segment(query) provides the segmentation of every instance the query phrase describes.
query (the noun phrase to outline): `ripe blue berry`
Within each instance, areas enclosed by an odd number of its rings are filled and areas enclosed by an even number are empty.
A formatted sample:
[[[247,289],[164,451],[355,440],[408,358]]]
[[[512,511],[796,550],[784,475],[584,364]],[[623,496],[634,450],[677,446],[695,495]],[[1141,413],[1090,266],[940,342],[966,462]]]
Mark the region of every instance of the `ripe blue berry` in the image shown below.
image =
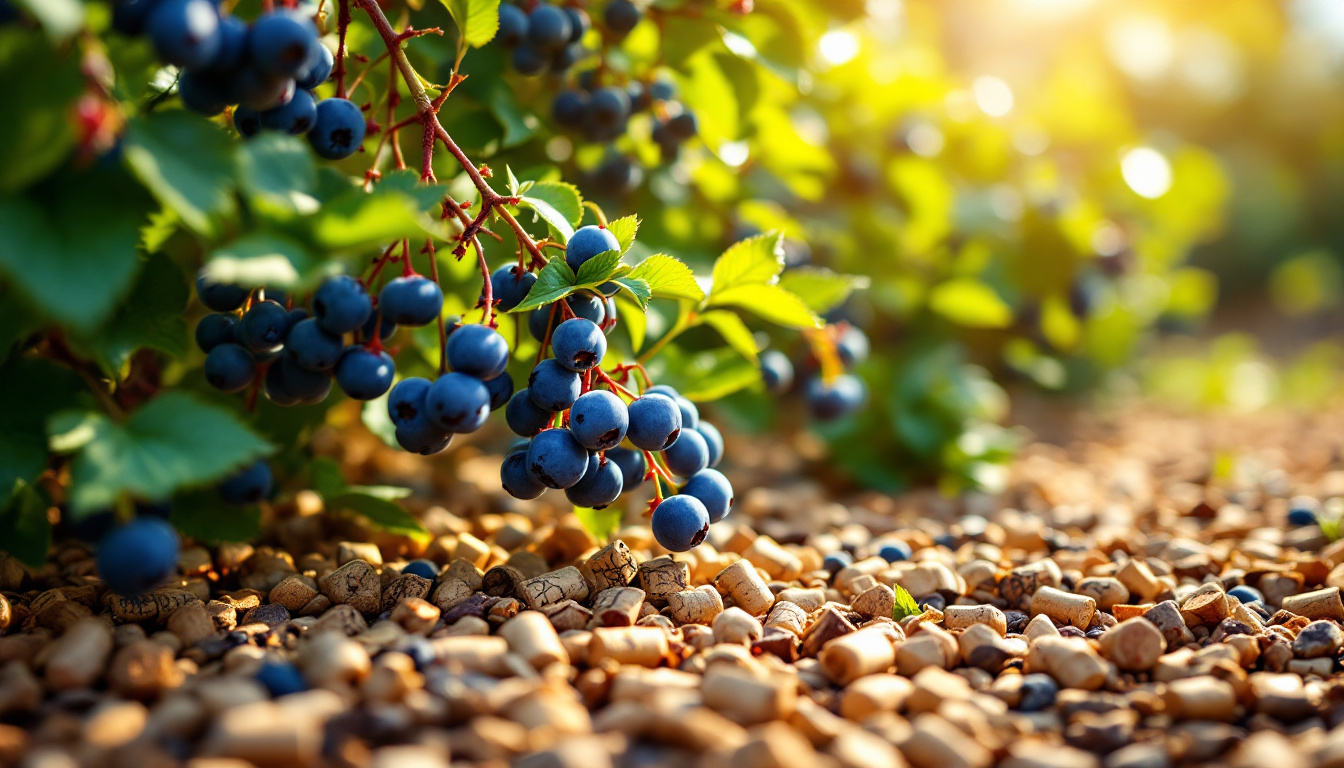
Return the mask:
[[[207,381],[214,388],[224,392],[238,392],[248,386],[252,381],[256,373],[256,366],[252,355],[243,347],[234,343],[224,343],[215,347],[208,353],[204,367],[204,374]]]
[[[266,374],[267,391],[272,400],[281,405],[314,404],[322,402],[329,395],[332,384],[332,377],[329,372],[306,369],[300,366],[291,357],[282,357],[271,365]]]
[[[619,240],[606,228],[593,225],[587,225],[577,230],[567,243],[565,255],[567,265],[577,274],[582,265],[594,256],[607,251],[620,249]],[[594,94],[592,108],[596,110],[598,97],[613,89],[603,89]]]
[[[265,688],[272,698],[276,698],[305,691],[309,689],[302,675],[294,665],[286,661],[272,661],[264,662],[256,673],[256,680]]]
[[[411,377],[396,383],[390,391],[387,406],[390,419],[395,426],[400,427],[412,425],[427,419],[425,411],[425,399],[432,383],[425,378]]]
[[[613,448],[623,440],[629,425],[628,411],[624,402],[613,393],[602,390],[594,390],[579,396],[570,409],[570,428],[578,442],[591,451],[602,451]]]
[[[572,295],[566,299],[567,304],[577,317],[589,320],[603,327],[607,314],[607,307],[602,297],[586,292]]]
[[[431,422],[426,417],[413,423],[395,428],[395,438],[400,446],[409,452],[421,455],[432,455],[445,450],[451,441],[453,435],[443,430]]]
[[[217,313],[213,313],[201,318],[195,330],[195,340],[202,351],[208,353],[219,345],[234,342],[236,321],[232,315]]]
[[[508,343],[496,330],[483,325],[464,325],[454,331],[447,341],[445,351],[449,364],[454,371],[470,375],[482,380],[492,379],[505,371],[509,357]]]
[[[646,394],[631,403],[628,407],[629,415],[629,426],[626,437],[637,447],[649,451],[661,451],[672,445],[678,438],[682,429],[680,413],[675,402],[666,396],[658,394]]]
[[[269,400],[280,406],[287,407],[300,404],[301,398],[289,390],[285,380],[285,359],[281,358],[277,363],[270,366],[266,371],[263,383],[263,391]],[[301,370],[297,366],[293,366],[296,370]]]
[[[222,113],[231,100],[228,90],[228,82],[224,76],[200,70],[184,70],[179,78],[178,85],[178,94],[184,106],[191,111],[207,116],[213,116]]]
[[[851,413],[861,407],[866,397],[866,388],[861,380],[850,374],[842,374],[828,385],[819,376],[808,380],[806,391],[809,408],[814,418],[823,421],[830,421]]]
[[[287,104],[270,109],[261,113],[262,128],[278,131],[292,135],[301,135],[307,133],[312,127],[316,119],[316,109],[317,103],[311,93],[305,90],[297,90],[293,97]]]
[[[580,41],[586,32],[590,29],[591,25],[588,14],[581,8],[566,6],[561,9],[569,19],[571,27],[571,34],[569,38],[569,43],[576,43]]]
[[[1023,712],[1035,712],[1044,710],[1054,705],[1059,689],[1059,685],[1049,674],[1041,673],[1030,673],[1022,676],[1020,689],[1022,694],[1017,709]]]
[[[294,79],[275,77],[264,73],[249,64],[234,72],[230,89],[233,96],[241,106],[259,112],[287,104],[297,91]]]
[[[432,581],[437,578],[439,570],[437,566],[431,561],[423,559],[418,559],[408,563],[406,567],[402,569],[402,574],[413,574]]]
[[[509,4],[500,4],[499,11],[498,31],[495,39],[502,45],[506,47],[514,47],[523,42],[528,33],[528,16],[522,9],[515,5]]]
[[[255,353],[273,350],[283,344],[288,324],[288,312],[283,306],[273,301],[267,300],[254,303],[243,316],[237,328],[237,340],[244,346]]]
[[[535,76],[544,72],[548,64],[545,52],[529,44],[523,44],[514,49],[511,56],[511,61],[516,71],[525,76]]]
[[[572,43],[556,51],[553,55],[549,64],[551,71],[557,73],[563,73],[575,64],[583,57],[585,50],[581,44]]]
[[[913,551],[909,544],[899,540],[886,543],[880,547],[877,554],[889,563],[910,560],[913,556]]]
[[[516,434],[522,437],[531,437],[547,427],[551,422],[554,412],[546,410],[537,405],[531,397],[529,389],[525,388],[512,395],[505,409],[506,422],[511,430]]]
[[[318,40],[314,39],[309,51],[309,59],[305,66],[305,70],[296,78],[296,88],[303,90],[312,90],[324,83],[329,79],[334,68],[334,57],[331,51]]]
[[[531,45],[543,51],[553,51],[568,43],[572,33],[572,27],[569,18],[560,8],[542,3],[535,8],[528,16],[528,40]]]
[[[505,491],[515,498],[526,500],[538,498],[547,488],[529,472],[527,450],[510,452],[501,465],[501,484]]]
[[[572,318],[560,324],[552,333],[552,346],[556,361],[565,368],[578,372],[590,370],[600,364],[607,350],[607,341],[600,328],[592,321],[581,318]]]
[[[652,531],[656,541],[665,549],[675,552],[684,552],[700,544],[708,533],[710,522],[706,507],[697,499],[688,495],[677,495],[665,499],[655,508],[651,520]]]
[[[363,341],[371,341],[375,335],[384,342],[396,332],[397,324],[382,317],[381,313],[375,309],[364,323],[359,332],[359,339]]]
[[[258,134],[262,130],[261,115],[260,111],[242,106],[238,106],[232,114],[232,120],[235,130],[244,138],[250,138]]]
[[[304,72],[306,65],[311,64],[312,45],[317,39],[316,29],[312,21],[296,12],[288,11],[279,11],[263,15],[255,22],[251,31],[249,50],[253,65],[263,72],[274,77],[293,78]]]
[[[541,342],[546,339],[548,329],[552,321],[553,304],[541,306],[528,314],[528,330],[536,341]],[[554,319],[554,324],[558,325],[564,318],[556,308]]]
[[[675,400],[680,394],[677,390],[669,385],[662,384],[652,386],[645,390],[644,394],[655,394],[662,395]]]
[[[323,99],[317,106],[315,123],[308,134],[309,142],[320,157],[330,160],[344,159],[359,150],[365,137],[366,123],[360,108],[349,100],[338,98]]]
[[[303,368],[318,371],[327,371],[332,369],[340,360],[345,348],[342,338],[323,329],[314,318],[307,318],[296,323],[290,331],[286,341],[286,348],[295,363]]]
[[[691,496],[699,500],[705,507],[711,523],[718,523],[730,513],[734,498],[733,486],[723,474],[713,469],[705,469],[691,476],[680,490],[681,494]]]
[[[616,136],[623,132],[630,113],[630,103],[628,93],[622,88],[610,86],[599,89],[592,94],[588,111],[586,128],[591,132],[593,138],[600,139]],[[583,229],[595,228],[590,226]]]
[[[661,101],[668,101],[674,99],[676,95],[676,87],[671,81],[665,80],[656,80],[648,85],[649,94],[652,100]]]
[[[505,372],[493,378],[486,380],[484,383],[490,395],[490,408],[492,412],[506,405],[514,393],[514,383],[512,377]]]
[[[824,570],[833,576],[839,571],[846,567],[853,564],[853,557],[847,552],[842,550],[828,554],[824,557],[822,566]]]
[[[254,504],[264,499],[269,495],[272,485],[272,473],[267,461],[259,460],[243,468],[218,483],[218,493],[225,502],[236,505],[247,505]]]
[[[624,490],[630,490],[643,483],[647,470],[647,464],[643,452],[619,446],[608,450],[605,454],[608,460],[613,462],[622,470]]]
[[[621,34],[628,33],[638,24],[642,17],[642,11],[629,0],[613,0],[605,8],[603,18],[606,26],[614,32]]]
[[[204,267],[197,273],[196,282],[196,288],[198,296],[203,304],[208,308],[217,312],[229,312],[240,308],[246,300],[249,294],[249,290],[241,286],[218,282],[209,277]]]
[[[498,302],[497,309],[507,312],[520,304],[525,298],[537,279],[536,275],[525,270],[520,270],[516,264],[501,266],[491,276],[492,298]]]
[[[587,468],[582,478],[572,486],[565,490],[565,495],[570,502],[578,506],[596,509],[602,509],[614,502],[621,494],[623,487],[623,472],[614,462],[604,459],[596,453],[589,456]]]
[[[692,430],[696,428],[699,424],[699,415],[698,408],[692,401],[679,394],[677,394],[672,398],[677,405],[681,416],[683,429]]]
[[[552,102],[552,117],[560,127],[571,129],[577,129],[583,127],[587,118],[588,104],[589,100],[587,95],[581,91],[571,89],[560,92]]]
[[[668,468],[674,474],[681,477],[690,477],[708,467],[709,451],[704,439],[698,432],[692,429],[681,429],[678,438],[663,453]]]
[[[314,295],[312,304],[315,317],[319,325],[330,333],[341,335],[360,329],[372,312],[372,302],[364,286],[354,278],[344,274],[326,279]]]
[[[723,438],[719,430],[711,423],[701,420],[695,428],[705,440],[709,453],[708,467],[715,467],[719,464],[723,456],[724,450]]]
[[[777,350],[767,350],[760,355],[760,368],[763,381],[768,392],[777,395],[783,394],[791,388],[794,378],[794,371],[792,363],[785,354]]]
[[[337,384],[347,396],[357,400],[371,400],[379,397],[391,387],[395,372],[395,366],[391,356],[384,352],[374,352],[361,346],[351,345],[342,355],[334,371]]]
[[[568,429],[551,429],[540,432],[532,439],[526,455],[527,467],[534,478],[547,487],[558,489],[568,488],[580,481],[587,470],[589,455],[588,451],[576,441]]]
[[[860,328],[850,325],[842,332],[836,342],[836,347],[838,355],[846,367],[851,367],[861,364],[867,359],[870,348],[868,337]]]
[[[668,121],[666,125],[669,136],[679,142],[689,139],[698,133],[698,123],[693,113],[689,111],[684,111]]]
[[[447,432],[462,433],[474,432],[484,424],[490,412],[490,395],[484,384],[478,379],[460,372],[452,372],[438,378],[431,386],[425,398],[425,407],[431,421]]]
[[[177,67],[206,67],[218,52],[221,44],[219,13],[216,7],[208,0],[161,0],[151,11],[146,20],[146,30],[160,59]]]
[[[179,552],[178,535],[169,523],[155,517],[140,517],[108,534],[99,545],[97,559],[98,574],[113,592],[124,595],[136,595],[149,591],[171,577],[176,569]]]
[[[1228,590],[1228,595],[1237,598],[1241,603],[1246,604],[1257,602],[1264,603],[1264,595],[1257,589],[1248,585],[1239,585]]]
[[[113,4],[112,21],[112,26],[114,30],[123,35],[130,37],[135,37],[142,34],[149,14],[158,4],[160,0],[123,0]]]
[[[384,319],[396,324],[414,327],[428,325],[439,317],[443,308],[443,294],[439,285],[431,279],[419,275],[397,277],[387,283],[380,292],[378,308],[382,312]]]
[[[535,404],[542,409],[554,412],[565,410],[572,406],[581,393],[582,383],[579,374],[560,365],[553,359],[548,358],[537,364],[530,375],[528,388]]]
[[[1290,507],[1287,517],[1287,521],[1290,526],[1299,527],[1317,524],[1318,520],[1316,514],[1317,505],[1314,499],[1307,497],[1295,497],[1290,502]]]

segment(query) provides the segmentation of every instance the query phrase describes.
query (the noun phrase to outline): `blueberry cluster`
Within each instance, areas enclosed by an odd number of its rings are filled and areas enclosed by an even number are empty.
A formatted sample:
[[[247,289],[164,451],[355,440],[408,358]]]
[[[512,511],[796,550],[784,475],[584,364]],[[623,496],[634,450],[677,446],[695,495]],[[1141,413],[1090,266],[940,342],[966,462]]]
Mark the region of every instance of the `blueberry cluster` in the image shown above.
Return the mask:
[[[842,373],[829,382],[821,375],[814,360],[809,360],[807,367],[811,372],[804,385],[804,392],[811,416],[818,421],[832,421],[855,412],[866,402],[867,390],[863,380],[851,373]],[[795,377],[794,365],[785,354],[777,350],[767,350],[760,355],[760,372],[767,391],[776,395],[783,395],[793,388]],[[869,340],[862,330],[844,322],[834,340],[837,355],[846,369],[850,369],[866,360],[869,352]]]
[[[583,57],[584,51],[580,41],[591,26],[589,18],[585,11],[576,7],[559,7],[540,2],[529,14],[513,4],[501,4],[499,10],[499,26],[496,38],[500,43],[511,50],[511,61],[515,70],[526,76],[536,76],[546,72],[563,73]]]
[[[698,122],[693,112],[675,100],[676,93],[673,85],[665,80],[656,80],[648,84],[635,80],[622,87],[615,85],[597,86],[594,69],[582,73],[578,79],[578,87],[561,91],[552,102],[551,110],[553,119],[560,128],[580,136],[587,142],[609,142],[625,134],[630,116],[649,110],[654,116],[652,138],[659,146],[666,161],[675,161],[682,144],[698,133]]]
[[[114,6],[113,26],[127,36],[148,35],[160,59],[181,69],[177,95],[188,109],[209,116],[220,114],[230,105],[237,105],[232,118],[239,133],[248,137],[266,129],[307,136],[318,155],[328,159],[342,159],[358,150],[367,129],[361,110],[352,102],[338,97],[319,101],[311,91],[331,77],[334,56],[322,42],[312,18],[294,10],[279,10],[264,14],[251,26],[238,17],[221,13],[217,4],[208,0],[122,0]]]
[[[434,454],[446,449],[454,434],[474,432],[484,425],[491,411],[503,407],[514,393],[514,382],[506,371],[510,352],[506,340],[495,330],[483,325],[460,325],[452,327],[444,352],[451,371],[432,381],[418,377],[405,378],[393,387],[388,399],[388,413],[395,427],[395,440],[407,451],[423,455]]]

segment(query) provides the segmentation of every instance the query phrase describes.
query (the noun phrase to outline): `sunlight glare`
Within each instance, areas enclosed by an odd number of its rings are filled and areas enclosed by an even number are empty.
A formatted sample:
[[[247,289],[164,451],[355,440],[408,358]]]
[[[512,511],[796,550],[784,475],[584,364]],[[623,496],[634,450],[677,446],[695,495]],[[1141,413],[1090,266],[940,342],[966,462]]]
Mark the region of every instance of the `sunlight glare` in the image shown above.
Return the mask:
[[[844,30],[830,30],[822,36],[819,43],[820,54],[824,61],[833,66],[842,65],[854,59],[859,53],[860,43],[857,37],[851,32]]]
[[[1136,194],[1149,199],[1156,199],[1168,192],[1172,184],[1172,169],[1166,157],[1156,150],[1149,147],[1138,147],[1127,152],[1122,159],[1121,164],[1122,175],[1126,183]]]
[[[1008,85],[1002,80],[996,77],[982,76],[974,80],[972,88],[976,104],[984,113],[992,117],[1001,117],[1007,115],[1012,109],[1014,105],[1014,96]]]

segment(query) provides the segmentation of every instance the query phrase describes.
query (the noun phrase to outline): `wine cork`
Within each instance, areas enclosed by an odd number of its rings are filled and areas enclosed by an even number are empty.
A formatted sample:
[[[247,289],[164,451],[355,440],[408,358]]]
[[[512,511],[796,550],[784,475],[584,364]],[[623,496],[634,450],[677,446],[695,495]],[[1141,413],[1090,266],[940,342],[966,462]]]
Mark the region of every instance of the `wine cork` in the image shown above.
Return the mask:
[[[711,624],[724,610],[722,599],[714,587],[708,586],[674,593],[667,597],[671,617],[677,624]]]
[[[750,545],[757,536],[757,533],[744,523],[736,527],[724,545],[723,550],[741,555]]]
[[[1341,602],[1341,595],[1339,587],[1328,588],[1285,597],[1280,604],[1282,608],[1294,614],[1313,620],[1328,619],[1344,621],[1344,602]]]
[[[45,669],[47,685],[54,690],[66,690],[90,687],[101,675],[108,658],[113,649],[113,635],[111,627],[103,619],[88,617],[78,621],[50,646]]]
[[[816,656],[827,643],[840,636],[855,631],[855,627],[831,605],[827,605],[807,628],[802,635],[803,643],[801,650],[802,655],[809,657]]]
[[[911,677],[928,667],[951,669],[960,659],[960,647],[956,639],[945,631],[935,626],[926,623],[919,626],[921,630],[897,648],[895,661],[898,673],[907,677]]]
[[[505,562],[499,563],[515,569],[523,576],[524,580],[537,577],[551,570],[548,563],[539,553],[528,550],[519,550],[508,556]]]
[[[1031,596],[1030,611],[1033,616],[1043,614],[1057,622],[1070,624],[1079,629],[1087,629],[1096,611],[1096,602],[1092,598],[1067,592],[1048,586],[1042,586]]]
[[[438,579],[439,582],[450,579],[458,579],[465,583],[473,593],[479,591],[483,588],[483,578],[482,571],[471,561],[464,559],[454,559],[440,575]]]
[[[487,567],[491,552],[489,545],[470,533],[463,532],[458,535],[458,544],[454,554],[454,559],[459,559],[467,561],[479,569]]]
[[[885,712],[894,713],[901,709],[915,688],[909,679],[894,674],[874,673],[856,679],[844,689],[840,699],[839,714],[846,719],[855,722],[862,722],[872,715]]]
[[[678,628],[669,617],[659,614],[644,615],[636,622],[636,626],[643,627],[654,627],[662,629],[670,634]]]
[[[876,578],[866,573],[855,578],[849,582],[847,592],[848,594],[857,596],[879,584]]]
[[[1076,591],[1080,594],[1093,598],[1100,610],[1110,610],[1115,606],[1123,603],[1129,598],[1129,590],[1118,579],[1111,577],[1094,577],[1085,579],[1078,583]]]
[[[409,598],[402,601],[393,609],[390,617],[392,621],[400,626],[409,634],[428,634],[436,625],[441,615],[441,611],[435,606],[424,599],[414,598]]]
[[[1043,672],[1053,677],[1063,687],[1097,691],[1106,681],[1109,670],[1107,663],[1097,656],[1089,642],[1081,638],[1043,637],[1031,642],[1027,660],[1027,669],[1032,672]]]
[[[876,584],[860,593],[851,601],[851,608],[858,613],[866,618],[885,617],[890,618],[893,614],[895,602],[895,593],[892,588],[882,584]]]
[[[593,578],[597,590],[601,591],[615,587],[625,587],[630,585],[639,571],[634,558],[629,548],[622,540],[616,539],[605,546],[586,561],[586,566]]]
[[[611,660],[620,664],[629,664],[647,667],[658,667],[669,653],[668,632],[658,627],[600,627],[593,630],[589,643],[588,662],[590,667],[597,667],[605,660]]]
[[[781,600],[776,602],[772,608],[764,623],[765,628],[779,628],[800,636],[803,634],[807,621],[807,613],[799,606],[791,602]]]
[[[788,581],[795,579],[802,573],[802,563],[797,557],[785,550],[769,536],[759,534],[741,553],[742,557],[765,572],[773,579]]]
[[[444,614],[468,600],[476,594],[466,582],[455,578],[441,578],[433,592],[430,601]]]
[[[752,725],[790,718],[797,700],[797,681],[791,676],[758,676],[730,664],[714,664],[706,671],[701,682],[701,691],[705,705],[741,725]]]
[[[826,644],[818,657],[825,675],[836,685],[845,686],[862,677],[884,672],[895,664],[895,650],[889,636],[878,628],[866,628],[839,637]]]
[[[620,627],[633,626],[639,618],[640,610],[644,603],[645,593],[639,588],[618,586],[605,589],[599,592],[594,600],[593,618],[597,626],[610,627]]]
[[[497,626],[501,624],[519,613],[524,607],[520,600],[512,598],[501,598],[491,605],[487,613],[487,620],[493,625]]]
[[[585,629],[590,623],[593,615],[591,611],[582,605],[572,600],[565,600],[558,603],[546,606],[542,611],[554,627],[557,632]]]
[[[1112,613],[1118,622],[1123,622],[1131,618],[1139,617],[1155,606],[1151,603],[1144,604],[1118,604],[1112,607]]]
[[[407,599],[424,599],[428,597],[432,585],[431,581],[415,574],[401,574],[395,578],[384,588],[382,598],[382,610],[385,612],[393,610],[398,604]]]
[[[589,592],[587,581],[576,567],[569,566],[523,582],[520,587],[524,600],[531,609],[538,610],[567,599],[581,602],[587,599]]]
[[[1209,674],[1171,681],[1163,694],[1166,712],[1176,719],[1195,720],[1208,720],[1230,722],[1236,718],[1237,706],[1235,688],[1229,683]]]
[[[670,556],[663,556],[639,563],[637,570],[640,586],[645,591],[645,601],[655,607],[665,606],[667,595],[688,589],[690,580],[688,563],[673,560]]]
[[[435,655],[449,665],[459,665],[468,670],[501,677],[507,675],[509,670],[506,659],[510,649],[508,640],[501,636],[478,635],[452,635],[431,639]]]
[[[555,663],[569,663],[569,657],[551,621],[544,615],[536,611],[523,611],[501,625],[498,630],[498,635],[506,640],[509,649],[523,658],[534,668],[538,670]]]
[[[753,616],[765,615],[775,601],[774,595],[749,561],[738,560],[719,572],[713,579],[713,583],[721,595],[732,598],[736,605]]]
[[[776,601],[787,601],[795,604],[802,608],[805,612],[810,613],[820,609],[826,602],[825,590],[818,588],[798,588],[792,587],[780,591],[776,597]],[[890,616],[890,610],[886,615]]]
[[[883,558],[874,556],[856,562],[839,570],[835,575],[833,584],[836,589],[845,594],[851,594],[854,580],[865,575],[876,577],[877,574],[889,568],[890,564]]]
[[[715,644],[750,645],[753,641],[762,638],[763,628],[758,620],[741,609],[736,607],[732,607],[717,614],[713,620],[712,626]]]
[[[1230,615],[1230,607],[1227,596],[1219,583],[1212,582],[1202,586],[1185,599],[1180,608],[1182,616],[1188,627],[1206,626],[1212,628]]]
[[[1129,592],[1132,599],[1139,603],[1148,603],[1162,590],[1161,584],[1150,568],[1144,561],[1137,559],[1130,559],[1116,572],[1115,577]]]
[[[971,606],[951,605],[945,610],[943,624],[947,630],[964,630],[975,624],[985,624],[1002,636],[1006,635],[1007,627],[1007,622],[1005,614],[997,608],[991,605],[979,605]]]
[[[1134,618],[1119,624],[1101,634],[1099,641],[1102,654],[1119,668],[1128,671],[1147,671],[1154,667],[1166,649],[1166,642],[1161,632],[1150,622],[1141,618]]]
[[[482,577],[482,590],[488,595],[496,597],[521,597],[521,584],[528,579],[516,568],[509,565],[498,565],[489,569]]]

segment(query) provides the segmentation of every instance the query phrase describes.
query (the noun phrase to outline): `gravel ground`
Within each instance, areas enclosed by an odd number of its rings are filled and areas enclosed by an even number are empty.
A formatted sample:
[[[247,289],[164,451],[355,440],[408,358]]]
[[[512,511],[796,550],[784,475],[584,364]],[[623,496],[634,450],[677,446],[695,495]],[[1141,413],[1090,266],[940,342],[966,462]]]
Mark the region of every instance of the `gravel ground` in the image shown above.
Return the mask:
[[[818,448],[807,439],[731,446],[739,502],[704,547],[669,558],[636,519],[605,546],[552,506],[504,499],[497,489],[498,458],[465,450],[431,472],[348,434],[324,443],[352,475],[412,482],[441,505],[418,510],[434,537],[427,542],[363,533],[303,492],[267,511],[265,544],[185,547],[178,581],[144,598],[106,593],[87,547],[63,542],[40,573],[0,558],[0,765],[231,768],[235,766],[733,766],[1158,768],[1177,765],[1344,766],[1344,692],[1337,663],[1344,640],[1344,543],[1329,541],[1318,525],[1289,525],[1291,507],[1330,509],[1344,488],[1339,452],[1344,414],[1191,419],[1136,411],[1080,424],[1055,420],[1009,470],[1006,493],[949,500],[928,491],[894,498],[865,493],[838,501],[803,475]],[[894,622],[895,583],[916,597],[924,612]],[[433,560],[435,580],[400,571],[417,556]]]

